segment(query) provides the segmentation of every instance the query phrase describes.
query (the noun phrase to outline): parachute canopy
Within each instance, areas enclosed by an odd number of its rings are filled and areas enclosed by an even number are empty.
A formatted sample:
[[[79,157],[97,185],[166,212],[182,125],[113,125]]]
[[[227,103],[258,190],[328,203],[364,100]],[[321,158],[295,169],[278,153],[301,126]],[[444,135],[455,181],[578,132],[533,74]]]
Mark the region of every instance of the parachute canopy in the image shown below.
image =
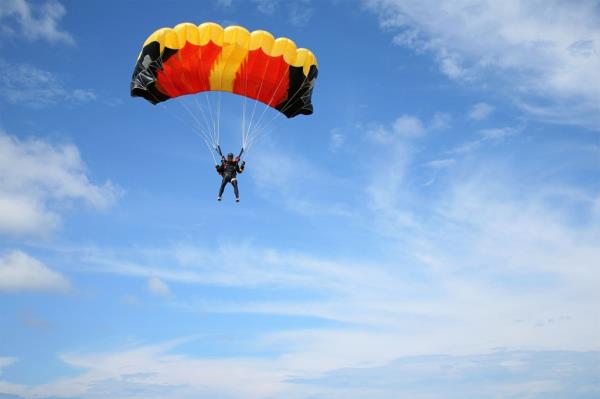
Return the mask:
[[[231,26],[224,28],[215,23],[207,22],[198,26],[190,23],[183,23],[171,28],[163,28],[156,31],[147,38],[135,66],[131,84],[131,96],[142,97],[154,104],[179,96],[207,91],[224,91],[254,99],[278,110],[289,118],[300,114],[309,115],[313,113],[311,98],[313,88],[318,72],[316,57],[310,50],[296,47],[295,43],[287,38],[274,38],[269,32],[258,30],[251,32],[240,26]]]

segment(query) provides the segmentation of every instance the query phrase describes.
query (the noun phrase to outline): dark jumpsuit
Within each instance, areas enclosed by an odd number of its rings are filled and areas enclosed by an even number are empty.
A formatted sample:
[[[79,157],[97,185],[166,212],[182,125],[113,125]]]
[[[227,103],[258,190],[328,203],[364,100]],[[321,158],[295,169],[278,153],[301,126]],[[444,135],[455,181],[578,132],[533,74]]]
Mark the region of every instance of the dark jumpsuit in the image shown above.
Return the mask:
[[[216,166],[217,172],[223,177],[218,196],[221,197],[223,193],[225,187],[227,183],[231,183],[234,189],[236,199],[239,199],[239,192],[237,182],[237,173],[242,173],[244,169],[244,162],[240,167],[239,162],[239,158],[236,158],[230,161],[222,157],[221,164]]]

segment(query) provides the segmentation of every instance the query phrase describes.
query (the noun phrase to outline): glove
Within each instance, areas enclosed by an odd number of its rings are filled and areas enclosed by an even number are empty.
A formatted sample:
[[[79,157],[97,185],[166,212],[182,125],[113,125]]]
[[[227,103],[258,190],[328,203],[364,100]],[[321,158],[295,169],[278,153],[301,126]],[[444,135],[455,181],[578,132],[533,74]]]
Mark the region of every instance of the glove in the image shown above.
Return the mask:
[[[247,162],[243,161],[242,160],[241,167],[242,168],[246,167],[245,166],[245,163]]]

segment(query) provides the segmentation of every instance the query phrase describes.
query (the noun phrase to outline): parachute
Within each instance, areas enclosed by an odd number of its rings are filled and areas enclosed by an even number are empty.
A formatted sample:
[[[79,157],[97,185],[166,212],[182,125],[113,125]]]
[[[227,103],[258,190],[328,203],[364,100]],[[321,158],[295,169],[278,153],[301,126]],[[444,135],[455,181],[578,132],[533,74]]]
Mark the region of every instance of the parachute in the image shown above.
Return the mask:
[[[313,113],[312,94],[318,71],[316,58],[310,50],[297,47],[293,41],[283,37],[275,39],[268,31],[260,30],[250,32],[242,26],[222,27],[215,23],[207,22],[197,26],[191,23],[183,23],[171,28],[163,28],[155,31],[145,41],[136,63],[131,82],[131,96],[142,97],[154,105],[177,97],[205,92],[228,92],[254,100],[274,109],[289,118],[299,115],[309,115]],[[252,133],[242,128],[242,149],[250,143]],[[217,132],[209,137],[211,146],[215,149],[219,146]]]

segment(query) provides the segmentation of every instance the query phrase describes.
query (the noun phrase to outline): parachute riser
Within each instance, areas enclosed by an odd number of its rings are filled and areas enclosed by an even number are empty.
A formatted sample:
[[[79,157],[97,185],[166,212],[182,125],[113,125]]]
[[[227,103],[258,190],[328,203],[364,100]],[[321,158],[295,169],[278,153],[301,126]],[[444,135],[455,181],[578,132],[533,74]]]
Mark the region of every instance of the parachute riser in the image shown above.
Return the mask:
[[[218,146],[214,147],[215,152],[222,158],[220,159],[224,159],[225,157],[222,152],[220,145],[216,145]],[[244,147],[242,147],[237,157],[238,160],[241,160],[242,156],[245,152],[245,151]]]

